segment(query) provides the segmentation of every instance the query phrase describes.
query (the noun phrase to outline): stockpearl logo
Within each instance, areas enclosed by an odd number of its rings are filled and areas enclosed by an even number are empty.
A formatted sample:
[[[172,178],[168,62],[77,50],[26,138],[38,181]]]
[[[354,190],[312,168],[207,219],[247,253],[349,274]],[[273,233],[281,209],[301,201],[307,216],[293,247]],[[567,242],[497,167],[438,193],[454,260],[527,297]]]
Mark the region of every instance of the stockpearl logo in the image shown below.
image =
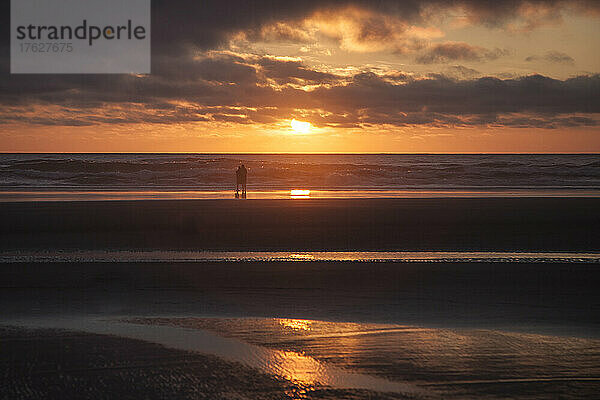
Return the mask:
[[[128,73],[145,74],[150,73],[150,0],[130,0],[124,1],[108,0],[11,0],[11,73]]]

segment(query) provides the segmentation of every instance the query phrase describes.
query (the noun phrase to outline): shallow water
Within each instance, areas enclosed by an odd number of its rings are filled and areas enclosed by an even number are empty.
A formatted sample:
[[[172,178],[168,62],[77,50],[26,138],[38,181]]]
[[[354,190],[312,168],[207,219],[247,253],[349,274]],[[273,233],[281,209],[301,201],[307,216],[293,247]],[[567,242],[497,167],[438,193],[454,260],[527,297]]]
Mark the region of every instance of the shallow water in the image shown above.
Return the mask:
[[[297,186],[293,186],[285,190],[248,190],[247,199],[365,199],[392,198],[482,198],[535,197],[600,197],[600,190],[592,188],[588,189],[565,188],[557,189],[545,188],[527,189],[523,188],[471,189],[423,190],[419,189],[403,190],[367,190],[363,189],[343,190],[315,190],[306,189],[309,195],[295,195],[292,191]],[[150,188],[143,190],[81,190],[77,189],[65,190],[46,189],[42,190],[17,190],[4,188],[0,193],[0,202],[49,201],[86,201],[129,200],[165,200],[222,199],[234,199],[234,190],[215,190],[209,191],[187,190],[154,190]]]
[[[443,329],[394,324],[378,324],[275,318],[205,318],[142,317],[121,319],[108,318],[98,319],[31,319],[8,322],[29,327],[55,327],[140,339],[179,349],[214,354],[228,360],[236,361],[303,384],[397,392],[418,397],[435,398],[470,398],[493,399],[510,397],[535,399],[554,398],[592,398],[600,388],[600,340],[481,329]]]
[[[7,324],[33,328],[59,328],[99,334],[106,334],[147,341],[164,345],[171,348],[216,355],[230,361],[236,361],[272,374],[306,385],[322,385],[337,388],[362,389],[410,394],[426,394],[427,391],[416,386],[379,377],[355,372],[313,358],[294,351],[283,351],[255,345],[237,339],[220,336],[206,330],[156,324],[143,324],[128,323],[113,319],[90,319],[56,318],[51,320],[45,319],[10,320]]]
[[[600,263],[600,253],[534,252],[441,252],[437,251],[423,252],[392,252],[378,251],[342,252],[336,251],[314,252],[272,252],[252,251],[246,252],[220,251],[67,251],[53,251],[26,251],[0,252],[0,263],[25,262],[31,263],[60,262],[140,263],[149,262],[304,262],[335,262],[339,261],[354,262],[409,262],[464,263],[508,263]]]
[[[222,336],[240,339],[249,343],[292,354],[301,354],[329,365],[334,365],[347,370],[413,385],[444,397],[463,397],[496,398],[517,397],[546,398],[551,395],[575,398],[584,394],[591,396],[600,386],[600,340],[480,329],[437,329],[395,324],[376,324],[273,318],[255,319],[189,318],[152,318],[133,320],[138,323],[159,324],[197,329],[207,329]],[[302,370],[295,372],[293,360],[291,376],[302,376]]]

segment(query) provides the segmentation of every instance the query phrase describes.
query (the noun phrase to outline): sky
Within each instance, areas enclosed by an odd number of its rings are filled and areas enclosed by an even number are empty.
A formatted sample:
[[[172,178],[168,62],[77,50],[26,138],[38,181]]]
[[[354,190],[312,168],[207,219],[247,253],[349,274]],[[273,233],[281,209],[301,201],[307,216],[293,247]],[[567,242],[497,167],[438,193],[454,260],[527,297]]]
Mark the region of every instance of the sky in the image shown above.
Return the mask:
[[[0,152],[206,152],[463,153],[533,153],[600,152],[600,0],[526,0],[288,1],[152,1],[152,73],[147,75],[117,74],[30,75],[10,74],[9,46],[10,36],[9,1],[3,1],[0,11]]]

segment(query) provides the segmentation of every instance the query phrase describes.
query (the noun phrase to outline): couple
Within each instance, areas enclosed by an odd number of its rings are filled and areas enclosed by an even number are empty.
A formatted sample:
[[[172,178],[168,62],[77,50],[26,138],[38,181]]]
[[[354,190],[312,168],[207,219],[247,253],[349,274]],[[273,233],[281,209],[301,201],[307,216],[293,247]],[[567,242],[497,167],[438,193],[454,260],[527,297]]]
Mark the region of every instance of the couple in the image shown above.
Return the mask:
[[[242,192],[241,197],[246,199],[246,191],[247,175],[247,171],[246,167],[242,164],[236,171],[236,189],[235,198],[239,198],[240,197],[239,190],[241,184]]]

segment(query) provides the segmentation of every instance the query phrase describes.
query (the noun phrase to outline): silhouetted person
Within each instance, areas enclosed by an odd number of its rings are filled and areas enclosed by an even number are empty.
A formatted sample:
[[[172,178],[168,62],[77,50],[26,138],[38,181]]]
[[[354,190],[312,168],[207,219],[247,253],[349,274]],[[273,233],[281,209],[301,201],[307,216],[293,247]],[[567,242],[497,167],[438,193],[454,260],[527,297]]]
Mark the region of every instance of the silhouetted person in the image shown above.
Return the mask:
[[[237,170],[236,171],[236,185],[235,198],[239,198],[239,188],[242,183],[241,174],[241,166],[238,166]]]
[[[236,169],[236,190],[235,197],[239,199],[239,189],[241,185],[242,190],[242,194],[241,197],[246,198],[247,173],[247,170],[243,164]]]

